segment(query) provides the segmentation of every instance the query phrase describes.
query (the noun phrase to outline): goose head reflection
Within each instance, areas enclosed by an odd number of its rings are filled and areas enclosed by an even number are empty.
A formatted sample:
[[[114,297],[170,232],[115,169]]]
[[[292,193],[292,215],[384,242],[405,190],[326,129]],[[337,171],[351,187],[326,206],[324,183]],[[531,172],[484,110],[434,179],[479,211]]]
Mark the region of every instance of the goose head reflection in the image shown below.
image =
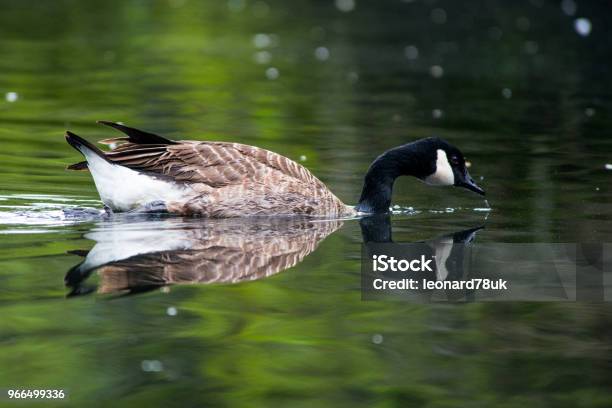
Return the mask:
[[[418,252],[424,254],[430,259],[435,259],[435,264],[432,271],[420,276],[429,281],[459,281],[467,278],[470,273],[465,267],[466,259],[469,260],[469,246],[475,239],[478,231],[484,229],[484,225],[458,231],[415,243],[422,244],[418,246]],[[381,214],[361,219],[360,224],[366,252],[366,258],[370,259],[372,255],[379,254],[377,244],[400,243],[393,241],[391,223],[389,216],[385,214]],[[445,290],[447,300],[455,301],[460,300],[472,300],[473,291],[467,290]],[[421,289],[416,291],[427,295],[420,300],[431,301],[432,290]]]
[[[276,274],[297,264],[317,248],[320,242],[342,226],[342,221],[293,218],[202,220],[179,220],[171,218],[163,220],[145,220],[140,222],[100,224],[94,231],[85,234],[85,238],[97,242],[90,251],[72,251],[73,254],[84,256],[84,260],[70,269],[65,278],[65,285],[72,289],[68,296],[86,294],[92,292],[121,294],[138,293],[173,284],[194,284],[235,283],[260,279]],[[94,286],[86,281],[94,271],[99,275],[99,287]]]

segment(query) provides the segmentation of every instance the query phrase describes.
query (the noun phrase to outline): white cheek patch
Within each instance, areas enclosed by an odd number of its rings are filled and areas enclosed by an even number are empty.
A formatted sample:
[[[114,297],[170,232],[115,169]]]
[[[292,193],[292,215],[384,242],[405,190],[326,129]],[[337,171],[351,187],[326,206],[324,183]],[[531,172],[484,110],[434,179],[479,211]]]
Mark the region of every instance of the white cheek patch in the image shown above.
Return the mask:
[[[449,162],[446,154],[444,150],[438,149],[437,152],[436,169],[434,173],[429,176],[425,178],[425,182],[432,185],[438,185],[445,186],[454,185],[454,174]]]

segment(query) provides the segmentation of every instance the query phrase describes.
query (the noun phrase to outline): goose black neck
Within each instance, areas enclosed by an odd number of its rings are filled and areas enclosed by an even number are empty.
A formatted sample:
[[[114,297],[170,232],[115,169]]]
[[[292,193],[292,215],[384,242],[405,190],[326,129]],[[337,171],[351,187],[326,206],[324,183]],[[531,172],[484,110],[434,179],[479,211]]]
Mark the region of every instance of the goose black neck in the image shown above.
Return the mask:
[[[360,200],[355,210],[366,213],[385,213],[389,211],[394,183],[397,177],[404,175],[411,175],[419,177],[420,173],[418,170],[419,164],[418,155],[413,149],[411,145],[405,145],[390,150],[384,153],[375,160],[371,165],[366,174]]]

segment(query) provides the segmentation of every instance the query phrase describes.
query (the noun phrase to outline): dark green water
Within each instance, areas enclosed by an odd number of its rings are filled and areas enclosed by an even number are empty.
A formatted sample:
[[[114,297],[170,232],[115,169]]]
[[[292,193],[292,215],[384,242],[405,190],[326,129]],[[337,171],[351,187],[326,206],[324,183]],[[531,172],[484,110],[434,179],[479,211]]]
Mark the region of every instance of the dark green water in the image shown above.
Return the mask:
[[[440,135],[460,147],[472,163],[471,173],[487,192],[492,211],[480,211],[484,201],[465,191],[426,187],[411,178],[397,182],[393,203],[413,212],[392,216],[393,239],[410,243],[483,225],[476,242],[609,242],[612,238],[612,172],[604,167],[612,163],[610,55],[612,46],[607,2],[580,3],[573,16],[556,1],[376,1],[356,1],[354,10],[341,13],[332,1],[305,2],[251,1],[207,2],[176,0],[83,2],[0,1],[0,388],[65,388],[73,406],[215,406],[493,406],[611,406],[612,310],[607,304],[521,303],[449,305],[417,305],[404,302],[361,302],[359,288],[361,230],[357,220],[301,226],[282,221],[258,225],[172,218],[93,220],[65,219],[62,210],[73,207],[101,208],[89,174],[64,172],[64,166],[81,159],[62,137],[66,128],[93,141],[117,135],[94,123],[99,119],[120,121],[177,139],[228,140],[260,146],[301,161],[347,203],[355,203],[369,162],[385,149],[425,136]],[[95,271],[76,286],[80,297],[64,284],[65,274],[83,260],[78,252],[95,246],[100,254],[118,260],[137,245],[167,252],[109,270]],[[581,36],[574,26],[578,17],[588,18],[591,30]],[[144,293],[124,297],[126,285],[139,287]],[[207,273],[190,275],[200,264]],[[160,282],[188,283],[157,287]]]

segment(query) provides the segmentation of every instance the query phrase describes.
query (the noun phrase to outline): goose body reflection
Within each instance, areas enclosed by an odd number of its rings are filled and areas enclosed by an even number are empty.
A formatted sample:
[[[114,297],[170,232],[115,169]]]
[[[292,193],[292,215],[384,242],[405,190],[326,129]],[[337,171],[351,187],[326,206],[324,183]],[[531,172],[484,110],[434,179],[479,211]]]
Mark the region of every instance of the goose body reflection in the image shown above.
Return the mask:
[[[93,292],[123,294],[142,292],[172,284],[229,284],[262,279],[283,271],[296,265],[315,250],[324,239],[342,227],[343,221],[293,217],[277,218],[229,219],[218,220],[169,218],[152,220],[149,216],[139,216],[126,222],[102,222],[84,237],[96,242],[91,251],[71,251],[85,258],[67,272],[65,279],[66,285],[71,289],[70,296]],[[462,242],[470,243],[479,227],[443,236],[427,241],[442,262],[436,272],[440,280],[460,278],[453,275],[459,269],[445,266],[462,262],[463,254],[459,248],[449,244]],[[361,219],[360,226],[364,243],[388,243],[393,242],[389,215],[378,215]],[[99,274],[99,283],[97,287],[87,281],[93,273]]]
[[[97,289],[86,284],[86,280],[95,271],[100,277],[99,293],[141,292],[172,284],[193,284],[234,283],[265,278],[296,265],[317,248],[321,241],[342,226],[342,221],[292,218],[264,219],[189,220],[188,224],[176,219],[152,221],[148,220],[140,223],[102,224],[95,230],[84,236],[97,242],[90,252],[77,251],[73,252],[86,257],[83,261],[69,270],[65,278],[66,285],[72,289],[71,295],[85,294]]]

